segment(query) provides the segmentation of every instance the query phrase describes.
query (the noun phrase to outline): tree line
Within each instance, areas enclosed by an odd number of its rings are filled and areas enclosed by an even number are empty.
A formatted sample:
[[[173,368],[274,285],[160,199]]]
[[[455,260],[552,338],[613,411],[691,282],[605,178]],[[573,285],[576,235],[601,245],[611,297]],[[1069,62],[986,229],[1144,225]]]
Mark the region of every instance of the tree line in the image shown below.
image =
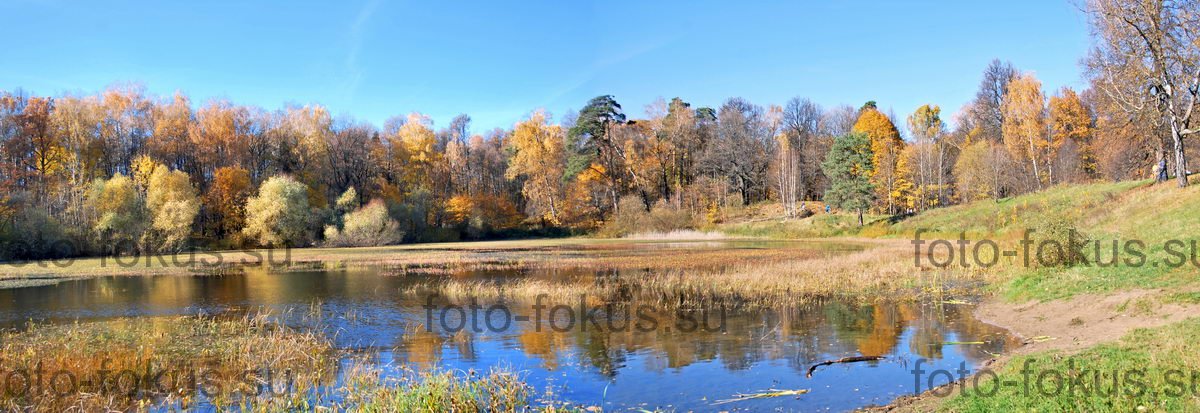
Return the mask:
[[[490,238],[611,227],[670,229],[720,220],[723,211],[763,201],[780,202],[787,217],[805,217],[804,200],[823,200],[844,211],[901,214],[965,202],[1006,197],[1060,184],[1151,177],[1187,184],[1186,154],[1193,148],[1199,76],[1196,1],[1092,0],[1086,4],[1095,46],[1082,63],[1090,86],[1083,90],[1063,88],[1048,92],[1034,74],[997,59],[985,69],[974,99],[949,116],[932,102],[901,118],[871,102],[825,108],[803,97],[764,106],[733,97],[715,108],[694,106],[681,98],[652,102],[639,117],[630,116],[612,95],[599,96],[558,119],[538,110],[506,130],[472,131],[468,115],[460,115],[441,128],[419,113],[391,118],[381,128],[349,117],[334,117],[321,105],[289,106],[273,111],[216,100],[196,106],[186,95],[150,96],[138,85],[117,85],[94,95],[35,96],[19,90],[0,92],[0,259],[25,259],[71,255],[170,252],[192,247],[219,248],[324,245],[348,246]]]

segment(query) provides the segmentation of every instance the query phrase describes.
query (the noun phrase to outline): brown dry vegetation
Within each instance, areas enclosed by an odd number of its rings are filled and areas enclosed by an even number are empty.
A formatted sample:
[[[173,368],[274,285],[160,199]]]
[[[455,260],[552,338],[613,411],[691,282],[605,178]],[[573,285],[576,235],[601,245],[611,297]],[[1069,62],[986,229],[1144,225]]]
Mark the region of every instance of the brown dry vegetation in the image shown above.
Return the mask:
[[[298,406],[303,400],[290,397],[255,397],[256,386],[267,384],[265,371],[271,371],[274,389],[283,389],[289,373],[297,390],[311,389],[333,377],[335,366],[331,343],[320,335],[300,332],[268,322],[266,315],[224,319],[201,317],[128,318],[108,321],[62,325],[29,325],[24,330],[4,332],[1,337],[0,363],[9,391],[0,396],[0,408],[11,411],[122,411],[143,409],[154,403],[186,409],[203,401],[217,407],[231,407],[254,400],[259,410],[284,410]]]
[[[667,255],[632,256],[623,254],[558,258],[527,256],[523,267],[558,270],[551,276],[522,277],[501,282],[446,277],[417,284],[410,292],[424,294],[435,293],[452,300],[485,299],[530,300],[542,295],[571,303],[584,294],[591,300],[605,302],[635,300],[670,306],[735,305],[772,306],[798,304],[818,298],[837,297],[856,299],[892,298],[917,299],[931,295],[966,293],[983,281],[987,273],[914,267],[912,260],[912,246],[906,242],[891,240],[853,240],[851,248],[814,249],[812,243],[760,250],[722,249],[710,251],[688,251]],[[475,269],[467,264],[459,269]],[[573,268],[587,271],[572,273]]]
[[[345,395],[344,400],[335,407],[350,412],[491,412],[499,413],[516,412],[553,412],[586,411],[555,400],[552,394],[539,399],[534,388],[526,383],[522,374],[503,368],[494,368],[486,372],[464,371],[402,369],[401,373],[388,375],[366,364],[353,364],[345,379],[346,384],[342,389]]]
[[[182,317],[128,318],[66,325],[28,325],[24,329],[0,334],[0,380],[0,410],[34,412],[134,411],[207,409],[264,412],[317,411],[381,412],[404,411],[518,412],[531,411],[554,412],[583,410],[557,400],[553,394],[538,396],[534,388],[524,382],[522,374],[498,367],[487,372],[405,368],[400,374],[385,374],[377,367],[352,358],[349,370],[339,373],[336,360],[341,354],[320,334],[295,330],[270,321],[266,314],[236,318]],[[340,375],[340,386],[331,386]]]

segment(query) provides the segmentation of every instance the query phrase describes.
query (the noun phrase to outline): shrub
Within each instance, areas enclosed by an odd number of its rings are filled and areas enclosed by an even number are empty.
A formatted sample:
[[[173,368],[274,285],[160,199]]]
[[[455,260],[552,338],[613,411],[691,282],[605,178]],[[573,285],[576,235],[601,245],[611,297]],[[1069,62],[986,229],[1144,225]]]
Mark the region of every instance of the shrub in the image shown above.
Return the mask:
[[[151,230],[147,235],[147,239],[144,243],[160,251],[173,251],[182,246],[191,232],[192,226],[199,212],[200,204],[197,192],[190,182],[189,176],[181,171],[170,171],[165,166],[156,169],[150,177],[146,191],[146,202],[151,220]]]
[[[14,211],[10,219],[10,225],[0,230],[0,259],[7,260],[28,260],[61,258],[75,255],[80,252],[71,238],[63,230],[62,225],[43,211],[35,208],[21,208]]]
[[[242,232],[264,246],[293,246],[305,243],[309,238],[309,227],[312,214],[310,210],[307,186],[287,176],[276,176],[270,178],[261,185],[257,195],[248,199],[246,206],[246,226]]]
[[[325,230],[325,244],[329,246],[351,247],[380,246],[398,244],[403,238],[404,234],[398,222],[390,217],[387,207],[382,200],[375,199],[365,206],[344,216],[344,227],[339,231],[335,226],[327,226]]]
[[[88,196],[87,205],[98,217],[92,228],[99,240],[99,244],[114,253],[134,251],[147,227],[147,216],[145,204],[141,194],[130,178],[118,173],[108,180],[97,180]]]
[[[347,213],[354,210],[359,207],[358,200],[358,195],[356,189],[353,187],[349,187],[335,202],[335,206],[338,211],[343,213]]]
[[[644,228],[651,231],[664,233],[679,230],[695,228],[695,223],[691,211],[672,208],[661,202],[653,207],[646,218],[643,221]]]
[[[1036,216],[1027,229],[1031,231],[1028,238],[1032,241],[1030,262],[1035,263],[1039,266],[1051,266],[1068,267],[1081,263],[1085,258],[1081,247],[1090,241],[1087,235],[1077,230],[1077,226],[1074,221],[1068,218],[1045,213]]]
[[[641,200],[634,196],[626,196],[619,201],[619,209],[600,230],[598,234],[602,236],[619,237],[633,234],[658,233],[667,233],[679,230],[696,229],[695,220],[690,211],[675,209],[663,202],[657,203],[650,211],[646,210]]]

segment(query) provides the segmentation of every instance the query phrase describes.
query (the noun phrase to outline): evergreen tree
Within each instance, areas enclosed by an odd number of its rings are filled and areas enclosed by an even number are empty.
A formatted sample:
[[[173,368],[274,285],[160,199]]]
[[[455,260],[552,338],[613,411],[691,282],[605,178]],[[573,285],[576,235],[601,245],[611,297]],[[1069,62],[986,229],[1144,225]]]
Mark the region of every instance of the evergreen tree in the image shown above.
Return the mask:
[[[568,130],[567,137],[567,143],[570,149],[567,168],[564,174],[564,181],[573,178],[597,160],[605,146],[611,146],[607,136],[608,128],[614,123],[624,123],[626,119],[621,107],[612,95],[602,95],[591,99],[584,108],[580,111],[573,127]]]
[[[825,202],[842,209],[851,210],[858,212],[859,226],[863,226],[863,213],[875,201],[875,189],[871,181],[872,167],[872,157],[871,142],[867,134],[855,132],[836,138],[826,159],[822,164],[822,169],[830,182],[830,186],[827,190],[824,197]]]

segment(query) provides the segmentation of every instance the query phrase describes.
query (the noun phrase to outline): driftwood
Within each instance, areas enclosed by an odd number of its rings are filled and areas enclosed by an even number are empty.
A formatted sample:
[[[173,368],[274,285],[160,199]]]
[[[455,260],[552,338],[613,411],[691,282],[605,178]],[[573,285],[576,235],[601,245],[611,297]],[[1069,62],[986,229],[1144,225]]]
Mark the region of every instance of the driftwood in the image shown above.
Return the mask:
[[[884,356],[852,356],[850,357],[845,357],[838,359],[824,361],[810,366],[806,374],[806,378],[811,378],[813,373],[818,367],[835,364],[869,361],[874,361],[884,359]]]
[[[779,397],[792,396],[797,396],[809,393],[809,389],[789,390],[771,389],[765,392],[746,394],[737,394],[731,399],[720,400],[713,403],[713,405],[717,405],[735,402],[755,399]]]

